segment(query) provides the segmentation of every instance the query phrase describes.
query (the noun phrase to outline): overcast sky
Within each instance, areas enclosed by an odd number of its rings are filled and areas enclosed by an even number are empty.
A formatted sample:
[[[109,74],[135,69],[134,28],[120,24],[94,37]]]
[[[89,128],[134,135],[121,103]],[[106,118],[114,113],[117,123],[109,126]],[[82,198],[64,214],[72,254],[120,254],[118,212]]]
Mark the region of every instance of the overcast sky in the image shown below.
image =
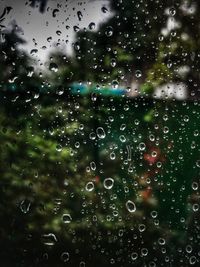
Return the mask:
[[[97,29],[99,23],[106,21],[111,14],[109,7],[109,2],[105,0],[94,1],[88,0],[89,1],[63,0],[49,0],[47,4],[46,10],[42,15],[39,11],[39,8],[35,7],[35,8],[30,7],[30,0],[0,0],[0,16],[6,6],[10,6],[13,8],[7,16],[3,23],[7,28],[14,19],[17,25],[23,30],[22,35],[27,42],[28,43],[22,47],[29,52],[33,49],[38,49],[38,52],[32,56],[43,61],[46,59],[49,52],[55,45],[60,38],[60,46],[69,53],[71,52],[70,45],[74,40],[75,33],[74,26],[77,26],[81,29],[85,27],[88,28],[89,24],[93,22],[97,27],[93,30]],[[82,15],[80,21],[77,13],[77,12],[81,11]],[[53,17],[53,11],[56,9],[60,10]],[[109,10],[105,12],[102,11],[102,7],[106,7]],[[66,46],[66,41],[70,43]],[[49,37],[51,37],[50,41],[47,40]]]

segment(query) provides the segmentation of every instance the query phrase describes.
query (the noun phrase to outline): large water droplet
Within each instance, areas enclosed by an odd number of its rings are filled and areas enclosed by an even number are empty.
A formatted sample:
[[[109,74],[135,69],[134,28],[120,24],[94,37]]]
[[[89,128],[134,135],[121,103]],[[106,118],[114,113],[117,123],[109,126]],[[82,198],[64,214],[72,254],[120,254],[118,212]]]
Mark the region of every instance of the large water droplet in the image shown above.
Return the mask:
[[[96,131],[98,138],[103,139],[104,139],[106,135],[104,129],[102,127],[98,127],[96,130]]]
[[[65,262],[69,261],[69,253],[67,252],[63,252],[61,255],[61,259],[65,264]]]
[[[126,207],[129,212],[132,213],[136,211],[136,207],[135,203],[130,200],[129,199],[126,203]]]
[[[103,184],[105,188],[106,189],[110,190],[113,186],[114,184],[114,180],[111,178],[106,178],[103,183]]]
[[[70,214],[63,214],[62,219],[64,223],[69,224],[72,220],[72,218]]]
[[[93,191],[94,189],[94,183],[92,182],[88,182],[86,185],[85,189],[89,192]]]

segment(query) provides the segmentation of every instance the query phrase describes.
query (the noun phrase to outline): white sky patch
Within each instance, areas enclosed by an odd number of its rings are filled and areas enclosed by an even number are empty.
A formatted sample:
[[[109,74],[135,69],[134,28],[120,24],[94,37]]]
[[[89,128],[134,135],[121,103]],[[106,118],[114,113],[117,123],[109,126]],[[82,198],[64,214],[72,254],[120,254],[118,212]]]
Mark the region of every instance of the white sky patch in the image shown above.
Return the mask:
[[[106,21],[112,14],[110,10],[108,1],[84,1],[86,2],[78,1],[69,1],[49,0],[47,6],[47,10],[44,14],[39,13],[38,8],[33,8],[28,5],[25,5],[26,1],[3,0],[0,4],[0,12],[2,13],[4,8],[7,6],[13,7],[3,23],[8,28],[12,21],[15,21],[19,28],[23,29],[22,36],[27,42],[22,48],[30,53],[34,49],[38,50],[36,53],[32,55],[35,59],[42,63],[46,60],[50,51],[57,46],[65,50],[69,54],[72,52],[71,45],[75,40],[75,35],[74,26],[77,26],[81,29],[86,28],[88,29],[89,24],[93,22],[96,26],[94,31],[98,29],[99,24]],[[55,13],[56,17],[53,17],[53,9],[58,9],[59,11]],[[108,11],[103,13],[102,7],[106,7]],[[82,15],[80,20],[77,14],[80,11]]]

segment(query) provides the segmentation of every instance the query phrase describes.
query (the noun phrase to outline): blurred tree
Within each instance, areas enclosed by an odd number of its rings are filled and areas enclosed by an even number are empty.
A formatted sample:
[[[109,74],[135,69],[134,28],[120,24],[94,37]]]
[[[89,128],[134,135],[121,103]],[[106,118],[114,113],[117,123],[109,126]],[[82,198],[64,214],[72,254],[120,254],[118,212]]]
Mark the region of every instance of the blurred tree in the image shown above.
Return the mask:
[[[114,15],[96,30],[92,28],[82,30],[77,33],[77,41],[74,46],[76,57],[82,67],[80,73],[82,81],[88,79],[103,83],[110,83],[114,80],[125,85],[130,85],[132,81],[143,85],[141,89],[145,92],[152,93],[153,89],[162,84],[170,82],[178,83],[184,82],[188,87],[190,97],[199,97],[199,92],[198,85],[200,78],[199,74],[200,62],[199,40],[200,36],[199,31],[200,20],[198,15],[200,9],[198,1],[186,1],[182,0],[176,1],[138,1],[119,0],[115,1],[110,1],[110,8]]]
[[[26,42],[22,39],[20,35],[22,30],[16,26],[13,21],[11,29],[6,29],[1,32],[2,37],[0,41],[0,84],[2,88],[6,90],[19,91],[38,91],[41,84],[41,80],[39,76],[35,73],[33,60],[29,57],[25,51],[19,49],[19,45],[23,44]]]

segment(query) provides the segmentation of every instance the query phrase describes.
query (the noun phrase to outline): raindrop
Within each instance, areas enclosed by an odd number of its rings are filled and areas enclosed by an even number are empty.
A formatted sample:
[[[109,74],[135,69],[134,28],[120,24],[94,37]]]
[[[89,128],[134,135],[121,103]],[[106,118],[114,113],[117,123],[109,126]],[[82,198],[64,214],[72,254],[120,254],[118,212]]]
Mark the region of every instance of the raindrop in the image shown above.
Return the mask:
[[[146,147],[145,143],[142,142],[138,145],[140,146],[138,146],[140,151],[144,151]]]
[[[96,166],[95,162],[90,162],[90,166],[91,170],[95,171],[96,170]]]
[[[135,73],[135,77],[138,78],[142,77],[142,72],[140,70],[136,70]]]
[[[70,214],[63,214],[62,219],[65,224],[69,224],[72,220],[72,218]]]
[[[107,13],[108,11],[108,10],[104,5],[101,9],[101,10],[103,13]]]
[[[77,26],[74,26],[73,28],[75,32],[79,32],[80,30],[81,29]]]
[[[114,89],[118,88],[119,84],[117,80],[113,80],[112,83],[112,88],[114,88]]]
[[[88,27],[89,27],[90,30],[94,30],[96,26],[94,22],[91,22]]]
[[[120,135],[120,137],[119,138],[122,143],[126,142],[126,137],[124,135]]]
[[[135,203],[130,200],[129,199],[126,203],[126,207],[129,212],[132,213],[136,211],[136,207]]]
[[[116,155],[114,151],[110,153],[110,158],[111,160],[115,160],[116,156]]]
[[[134,252],[131,254],[131,258],[134,262],[138,257],[138,253]]]
[[[62,32],[59,30],[57,30],[56,33],[59,37],[60,36]]]
[[[104,188],[109,190],[113,187],[114,183],[114,180],[111,178],[106,178],[103,183],[104,187]]]
[[[196,262],[196,257],[195,256],[191,256],[189,260],[190,265],[194,265]]]
[[[86,188],[86,191],[90,192],[94,190],[94,183],[92,182],[88,182],[86,185],[85,190]]]
[[[29,200],[25,199],[26,200],[21,201],[20,206],[20,210],[25,214],[29,212],[31,204]]]
[[[61,255],[61,259],[65,264],[65,262],[69,261],[69,253],[67,252],[63,252]]]
[[[50,63],[49,68],[50,71],[57,72],[58,70],[58,65],[55,63]]]
[[[52,246],[55,245],[56,241],[57,243],[57,236],[56,238],[55,234],[51,233],[47,234],[45,234],[42,236],[42,240],[44,244],[48,246]]]
[[[198,190],[198,183],[197,182],[193,182],[192,185],[192,189],[194,190]]]
[[[175,16],[176,12],[176,9],[173,7],[172,6],[169,10],[169,14],[172,16]]]
[[[111,59],[111,63],[110,63],[112,67],[115,67],[116,65],[116,59],[112,58],[114,59]]]
[[[60,152],[62,151],[62,147],[59,143],[56,147],[56,149],[59,153]]]
[[[96,130],[97,135],[99,139],[104,139],[106,136],[104,129],[102,127],[98,127]]]
[[[59,11],[58,9],[54,9],[52,13],[52,16],[55,17],[56,17],[56,16]]]
[[[82,12],[80,11],[78,11],[77,14],[79,21],[81,21],[83,16]]]
[[[110,26],[109,25],[106,29],[105,34],[109,37],[113,35],[113,28]]]
[[[30,52],[31,55],[37,54],[38,50],[39,49],[32,49]]]
[[[120,127],[120,130],[123,131],[125,130],[126,126],[126,124],[122,124]]]
[[[194,212],[197,212],[199,209],[199,205],[200,204],[197,203],[193,204],[192,208]]]

